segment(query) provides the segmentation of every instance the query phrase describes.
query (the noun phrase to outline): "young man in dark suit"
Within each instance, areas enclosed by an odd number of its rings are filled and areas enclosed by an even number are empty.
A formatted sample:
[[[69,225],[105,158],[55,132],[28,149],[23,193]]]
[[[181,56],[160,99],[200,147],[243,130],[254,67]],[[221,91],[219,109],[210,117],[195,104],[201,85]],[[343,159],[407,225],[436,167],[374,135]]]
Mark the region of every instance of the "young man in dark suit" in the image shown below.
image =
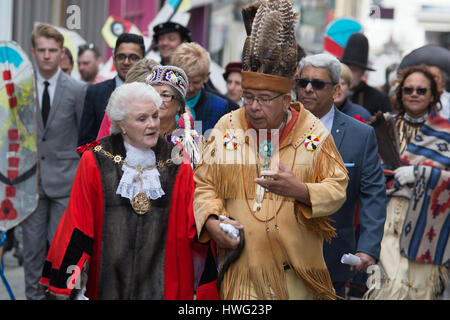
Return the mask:
[[[61,217],[68,203],[73,181],[79,160],[76,150],[77,144],[77,139],[85,92],[85,85],[64,73],[59,67],[64,54],[64,37],[52,25],[42,24],[36,27],[32,33],[32,47],[31,52],[37,67],[36,73],[37,103],[37,137],[39,196],[38,205],[35,211],[22,223],[23,239],[23,260],[25,276],[25,291],[27,299],[41,299],[45,297],[36,290],[42,271],[48,247],[52,240]]]
[[[333,100],[338,89],[341,69],[339,61],[329,54],[319,54],[302,59],[300,63],[300,79],[297,79],[297,91],[298,97],[305,107],[323,122],[331,134],[348,170],[349,180],[346,194],[347,198],[344,204],[331,218],[338,234],[330,243],[324,243],[324,257],[337,294],[345,298],[345,284],[352,276],[351,268],[347,265],[343,265],[340,261],[343,254],[354,253],[361,259],[355,270],[366,272],[369,266],[375,264],[379,257],[381,241],[383,234],[386,211],[386,197],[384,177],[378,155],[377,141],[373,128],[340,112],[334,105]],[[360,236],[356,245],[354,226],[354,221],[356,206],[358,199],[361,230]]]
[[[78,146],[93,142],[96,138],[102,122],[107,104],[111,95],[115,88],[121,85],[125,80],[127,73],[135,63],[144,57],[145,51],[145,45],[142,37],[138,35],[125,33],[119,36],[116,42],[114,53],[113,63],[118,75],[114,78],[88,87],[85,100],[78,139]]]

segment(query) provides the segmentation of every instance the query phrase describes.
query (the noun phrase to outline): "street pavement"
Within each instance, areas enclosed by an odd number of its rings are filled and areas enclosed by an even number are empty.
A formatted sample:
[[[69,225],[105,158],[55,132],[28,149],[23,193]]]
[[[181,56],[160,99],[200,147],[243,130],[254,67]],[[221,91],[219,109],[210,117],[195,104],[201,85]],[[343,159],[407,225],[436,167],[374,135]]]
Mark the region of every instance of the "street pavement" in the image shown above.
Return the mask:
[[[20,266],[17,259],[13,256],[14,250],[6,252],[3,257],[4,267],[4,274],[9,284],[14,295],[16,300],[26,300],[25,292],[25,288],[24,273],[23,266]],[[0,278],[0,300],[11,300],[7,290],[2,280]],[[450,284],[446,289],[443,295],[437,298],[440,300],[450,300]],[[350,296],[349,300],[360,300]]]
[[[14,250],[6,252],[3,257],[4,269],[4,273],[5,277],[8,282],[10,287],[16,300],[26,300],[25,293],[25,288],[24,271],[23,266],[20,266],[17,259],[13,256]],[[0,278],[0,300],[11,300],[5,285]]]

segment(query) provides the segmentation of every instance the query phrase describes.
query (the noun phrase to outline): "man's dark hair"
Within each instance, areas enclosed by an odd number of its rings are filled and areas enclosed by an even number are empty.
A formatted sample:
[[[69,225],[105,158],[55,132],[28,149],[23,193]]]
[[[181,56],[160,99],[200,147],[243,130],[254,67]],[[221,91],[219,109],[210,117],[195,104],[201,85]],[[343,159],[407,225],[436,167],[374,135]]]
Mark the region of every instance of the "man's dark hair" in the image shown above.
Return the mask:
[[[89,44],[80,45],[78,49],[78,57],[82,55],[86,50],[90,50],[93,52],[96,59],[100,57],[100,53],[98,49],[93,43],[89,43]]]
[[[117,49],[122,43],[134,43],[139,45],[142,52],[142,57],[146,56],[145,55],[145,46],[144,41],[142,36],[134,34],[128,33],[123,33],[117,38],[115,47],[114,52],[115,54]]]
[[[67,56],[71,65],[73,66],[74,64],[73,57],[71,51],[68,49],[70,48],[64,47],[65,49],[65,56]]]

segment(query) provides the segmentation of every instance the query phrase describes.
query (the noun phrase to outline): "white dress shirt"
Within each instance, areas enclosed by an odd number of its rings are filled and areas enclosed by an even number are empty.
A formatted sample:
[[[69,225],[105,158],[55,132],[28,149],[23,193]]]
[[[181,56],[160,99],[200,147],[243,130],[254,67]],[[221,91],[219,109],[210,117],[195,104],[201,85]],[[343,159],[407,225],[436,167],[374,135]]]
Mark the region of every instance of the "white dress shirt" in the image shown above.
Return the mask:
[[[334,116],[335,112],[334,103],[333,105],[329,112],[321,118],[320,119],[330,133],[331,133],[333,124]]]
[[[116,88],[117,88],[123,84],[124,84],[124,81],[117,75],[115,76],[115,80]]]
[[[42,108],[42,103],[43,93],[45,89],[44,81],[48,81],[49,83],[48,89],[50,100],[50,107],[54,106],[53,105],[54,97],[56,89],[57,83],[58,78],[61,71],[60,67],[58,70],[50,79],[46,79],[41,76],[38,71],[36,77],[37,83],[36,83],[38,99],[39,103],[39,107]]]

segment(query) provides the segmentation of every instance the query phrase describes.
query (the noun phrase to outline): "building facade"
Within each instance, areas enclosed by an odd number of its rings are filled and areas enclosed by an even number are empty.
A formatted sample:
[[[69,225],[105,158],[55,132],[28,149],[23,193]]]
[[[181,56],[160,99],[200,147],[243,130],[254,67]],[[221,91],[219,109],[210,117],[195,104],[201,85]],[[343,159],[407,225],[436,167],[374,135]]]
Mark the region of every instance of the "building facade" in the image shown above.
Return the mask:
[[[56,26],[71,29],[79,34],[86,42],[95,44],[99,49],[105,62],[111,55],[111,51],[104,41],[101,31],[109,15],[113,15],[129,21],[136,25],[143,35],[148,35],[148,26],[164,4],[166,0],[47,0],[1,0],[0,5],[0,40],[14,40],[22,47],[27,54],[31,55],[31,46],[30,35],[36,23],[49,23]],[[209,22],[212,0],[190,0],[191,7],[189,11],[191,18],[188,26],[193,32],[193,40],[208,48]],[[75,5],[79,10],[80,23],[78,28],[67,27],[73,13],[69,8]]]
[[[450,0],[411,0],[407,1],[391,0],[291,0],[295,10],[301,14],[296,29],[296,37],[300,45],[309,53],[323,52],[324,35],[328,25],[336,19],[345,17],[355,19],[361,23],[364,32],[369,39],[371,56],[374,61],[387,50],[397,50],[396,56],[401,56],[420,46],[431,43],[450,48]],[[0,40],[15,40],[30,55],[30,35],[36,22],[45,22],[65,28],[72,14],[67,10],[71,5],[80,9],[80,27],[74,30],[86,41],[97,45],[105,61],[111,56],[112,52],[106,44],[101,33],[102,28],[108,16],[113,15],[129,21],[136,25],[143,35],[148,35],[148,26],[167,0],[0,0]],[[241,13],[242,8],[254,0],[185,0],[190,6],[190,18],[188,26],[193,33],[193,41],[200,43],[210,52],[212,60],[222,67],[231,61],[241,60],[242,49],[246,36]]]

